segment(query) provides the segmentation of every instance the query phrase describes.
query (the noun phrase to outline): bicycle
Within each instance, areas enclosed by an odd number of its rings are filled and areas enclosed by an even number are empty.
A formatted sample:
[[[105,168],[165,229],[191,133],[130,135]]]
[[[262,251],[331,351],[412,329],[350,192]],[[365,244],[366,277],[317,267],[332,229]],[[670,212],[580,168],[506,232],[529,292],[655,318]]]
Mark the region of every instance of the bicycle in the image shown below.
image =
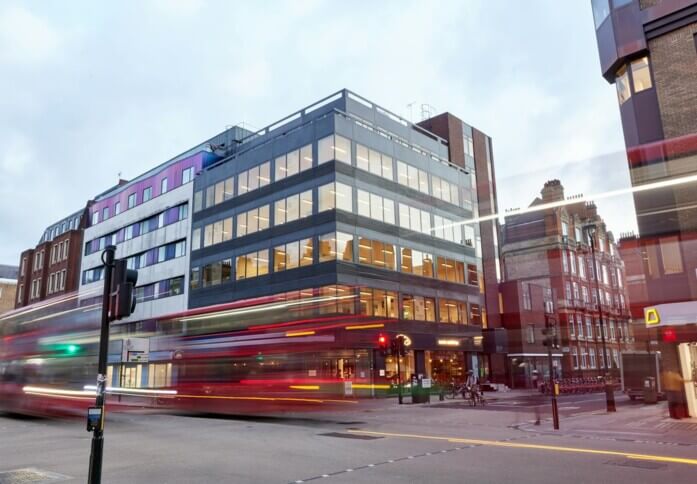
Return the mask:
[[[471,386],[467,386],[462,396],[469,402],[470,406],[477,406],[478,402],[481,406],[485,406],[487,403],[482,391],[479,385],[475,385]]]
[[[462,395],[465,399],[466,389],[466,385],[462,384],[450,383],[446,388],[445,397],[449,399],[455,399],[458,395]]]

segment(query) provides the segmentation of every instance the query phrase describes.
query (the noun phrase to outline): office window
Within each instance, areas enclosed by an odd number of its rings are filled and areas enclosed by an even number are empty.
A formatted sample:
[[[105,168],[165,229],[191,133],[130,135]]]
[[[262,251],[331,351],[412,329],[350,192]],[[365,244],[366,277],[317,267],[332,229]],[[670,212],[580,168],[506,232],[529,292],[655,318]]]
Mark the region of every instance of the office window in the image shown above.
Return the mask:
[[[196,213],[203,209],[203,192],[204,191],[200,190],[194,193],[193,206],[194,204],[193,209],[194,213]]]
[[[201,287],[205,287],[214,286],[228,281],[231,279],[232,271],[232,264],[231,259],[225,259],[225,260],[205,265],[201,273]],[[193,280],[193,269],[192,271],[192,282]],[[196,287],[199,285],[196,282]]]
[[[127,201],[127,205],[128,209],[135,207],[136,203],[136,195],[137,194],[133,193],[129,195]]]
[[[436,318],[435,303],[435,299],[421,296],[409,295],[403,295],[402,300],[402,316],[404,319],[430,322],[435,322]]]
[[[148,187],[143,190],[142,203],[149,201],[152,197],[152,187]]]
[[[340,161],[351,165],[351,145],[350,140],[338,135],[331,135],[318,141],[318,165],[333,160]]]
[[[595,25],[596,31],[600,26],[610,14],[609,0],[592,0],[592,7]]]
[[[120,201],[117,201],[114,206],[114,215],[116,215],[120,214],[121,210],[121,206]],[[77,223],[76,226],[75,228],[77,228]]]
[[[482,321],[482,316],[481,309],[479,304],[470,304],[470,320],[472,324],[474,324],[481,325]]]
[[[319,187],[319,205],[318,212],[334,209],[343,210],[351,213],[353,210],[352,187],[339,182],[333,182]]]
[[[374,194],[359,189],[357,190],[358,214],[364,216],[386,223],[395,224],[395,208],[394,201],[386,197],[384,197]]]
[[[467,324],[467,304],[453,300],[440,298],[439,301],[439,322],[442,323],[463,324]]]
[[[236,279],[239,280],[251,278],[268,274],[269,268],[269,250],[267,249],[258,251],[236,257]]]
[[[430,235],[431,233],[431,222],[430,213],[424,210],[421,210],[399,202],[399,225],[404,228]]]
[[[99,212],[96,210],[95,210],[92,215],[92,225],[95,225],[99,223]]]
[[[192,250],[198,250],[200,249],[201,241],[201,228],[197,228],[192,231]]]
[[[467,283],[471,285],[478,286],[479,284],[479,276],[477,268],[477,266],[472,264],[467,264]]]
[[[353,262],[353,235],[341,232],[334,232],[319,236],[319,261],[322,262],[339,259],[345,261]]]
[[[199,267],[192,267],[190,273],[190,288],[192,289],[196,289],[200,286],[201,282],[200,279],[201,275],[201,271]]]
[[[275,181],[278,181],[308,169],[312,167],[313,162],[312,153],[312,145],[310,144],[296,150],[292,151],[276,158],[275,161]]]
[[[269,205],[265,205],[237,215],[237,221],[236,236],[239,237],[251,234],[269,228]]]
[[[432,191],[433,196],[446,202],[460,206],[460,198],[458,186],[447,181],[439,177],[432,175],[431,179]]]
[[[355,314],[355,298],[354,289],[350,287],[339,285],[331,285],[319,288],[319,295],[323,300],[319,305],[319,310],[320,314],[332,314],[336,313],[343,314]],[[307,293],[311,297],[311,291],[300,291],[300,298],[307,297]]]
[[[392,158],[379,152],[368,148],[362,145],[358,144],[356,146],[356,164],[358,168],[376,175],[390,180],[394,180],[393,173]]]
[[[168,191],[168,178],[166,177],[161,180],[160,194],[164,194],[165,193]]]
[[[205,203],[206,209],[215,205],[215,185],[211,185],[206,188],[205,193]]]
[[[102,219],[103,221],[108,219],[110,215],[110,211],[108,205],[106,208],[105,206],[102,212]]]
[[[273,250],[274,268],[274,272],[278,272],[289,269],[310,265],[313,263],[313,239],[309,238],[277,246]]]
[[[362,264],[371,265],[383,269],[395,270],[396,266],[395,246],[379,241],[363,238],[359,238],[358,256],[359,256],[358,262]]]
[[[454,282],[464,284],[465,280],[464,262],[458,261],[444,257],[438,256],[436,259],[436,263],[437,271],[436,269],[437,278],[444,281]]]
[[[182,184],[185,184],[193,180],[194,176],[194,166],[183,169],[182,174]]]
[[[360,314],[379,317],[397,318],[398,314],[397,293],[392,291],[387,291],[379,289],[366,288],[362,287],[359,292],[359,300]]]
[[[312,190],[308,190],[299,194],[292,195],[286,198],[276,201],[274,205],[274,225],[280,225],[294,221],[300,218],[308,217],[312,214],[313,201]]]
[[[431,254],[417,250],[404,247],[401,250],[401,268],[402,272],[409,273],[416,275],[427,277],[433,277],[433,257]]]
[[[270,162],[268,161],[258,166],[249,169],[249,170],[242,172],[238,175],[238,196],[255,190],[268,185],[271,181],[270,166]]]
[[[429,194],[428,179],[428,174],[424,170],[418,169],[401,161],[397,161],[397,182],[426,194]]]
[[[648,57],[643,57],[631,62],[630,67],[631,65],[632,78],[634,85],[634,92],[637,93],[652,87],[650,68]]]
[[[204,228],[204,241],[203,246],[206,247],[227,241],[232,238],[232,219],[231,217],[206,225]],[[194,241],[192,246],[196,248],[196,240],[199,235],[195,232],[201,229],[194,229]]]
[[[618,96],[618,100],[621,105],[628,100],[631,96],[628,74],[626,67],[627,66],[623,66],[618,69],[615,82]]]

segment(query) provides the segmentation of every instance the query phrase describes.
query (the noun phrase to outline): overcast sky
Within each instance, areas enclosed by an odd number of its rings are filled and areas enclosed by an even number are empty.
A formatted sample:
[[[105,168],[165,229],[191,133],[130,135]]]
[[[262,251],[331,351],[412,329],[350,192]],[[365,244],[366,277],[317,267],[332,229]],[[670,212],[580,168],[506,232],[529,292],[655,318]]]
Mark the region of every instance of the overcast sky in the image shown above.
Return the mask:
[[[18,264],[19,252],[36,244],[46,226],[85,205],[86,200],[115,183],[119,172],[129,179],[236,123],[260,128],[335,91],[346,87],[405,117],[420,121],[422,103],[454,114],[493,137],[500,209],[527,206],[548,178],[560,178],[568,194],[596,193],[629,185],[615,90],[601,78],[589,1],[428,1],[341,2],[337,1],[247,2],[192,0],[16,2],[4,0],[0,8],[0,263]],[[601,200],[598,207],[615,234],[635,227],[631,198]]]

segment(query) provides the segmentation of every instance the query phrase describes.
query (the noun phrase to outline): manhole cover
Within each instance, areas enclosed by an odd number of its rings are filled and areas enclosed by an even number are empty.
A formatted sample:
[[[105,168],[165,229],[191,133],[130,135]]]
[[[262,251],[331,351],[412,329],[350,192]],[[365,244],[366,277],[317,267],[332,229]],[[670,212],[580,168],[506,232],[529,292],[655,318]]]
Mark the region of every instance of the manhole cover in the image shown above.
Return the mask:
[[[662,469],[667,467],[667,464],[650,461],[646,460],[626,459],[621,459],[619,460],[609,461],[605,464],[613,465],[630,467],[653,470]]]
[[[323,436],[327,436],[331,437],[351,439],[366,440],[373,440],[382,438],[384,437],[379,437],[366,435],[356,434],[345,433],[333,432],[320,434],[317,435]]]
[[[47,483],[69,479],[69,476],[50,472],[32,468],[24,468],[13,470],[0,472],[0,484],[36,484]]]

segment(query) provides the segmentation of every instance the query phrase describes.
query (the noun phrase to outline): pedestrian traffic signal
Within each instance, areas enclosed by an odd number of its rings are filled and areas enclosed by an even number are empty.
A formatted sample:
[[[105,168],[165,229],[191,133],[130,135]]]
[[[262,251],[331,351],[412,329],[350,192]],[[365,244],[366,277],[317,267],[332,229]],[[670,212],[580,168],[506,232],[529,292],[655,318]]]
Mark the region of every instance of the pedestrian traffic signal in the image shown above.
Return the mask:
[[[388,341],[388,337],[387,336],[383,334],[379,334],[378,337],[378,348],[381,353],[383,356],[387,356],[389,347]]]
[[[109,321],[119,320],[132,314],[136,306],[135,287],[138,277],[138,271],[127,268],[127,261],[124,259],[116,259],[114,262],[111,285],[112,290],[109,303]]]

